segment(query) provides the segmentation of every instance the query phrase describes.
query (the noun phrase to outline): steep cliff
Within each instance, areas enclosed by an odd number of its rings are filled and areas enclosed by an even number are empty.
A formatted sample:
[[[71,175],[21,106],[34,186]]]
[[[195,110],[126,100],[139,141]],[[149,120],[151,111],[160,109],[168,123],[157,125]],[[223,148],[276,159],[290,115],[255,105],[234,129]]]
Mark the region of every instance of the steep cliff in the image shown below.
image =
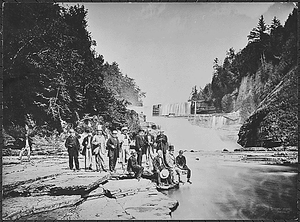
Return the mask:
[[[297,138],[298,120],[298,111],[297,76],[298,67],[296,66],[288,72],[276,86],[259,104],[257,108],[244,123],[240,129],[238,136],[239,136],[238,143],[244,147],[257,146],[271,147],[283,145],[289,146],[293,146],[297,145],[298,137]]]

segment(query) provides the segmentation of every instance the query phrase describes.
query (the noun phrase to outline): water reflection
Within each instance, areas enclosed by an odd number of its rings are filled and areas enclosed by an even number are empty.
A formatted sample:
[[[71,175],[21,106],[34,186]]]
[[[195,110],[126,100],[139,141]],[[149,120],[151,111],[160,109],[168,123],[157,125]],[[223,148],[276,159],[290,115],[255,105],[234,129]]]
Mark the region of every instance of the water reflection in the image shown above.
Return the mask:
[[[297,208],[296,204],[297,198],[297,172],[295,168],[284,166],[268,166],[249,163],[231,162],[225,162],[220,155],[206,155],[202,158],[199,153],[186,153],[190,168],[192,169],[192,185],[186,183],[176,190],[165,191],[168,196],[178,200],[180,204],[176,211],[172,215],[172,219],[178,220],[181,219],[201,219],[205,220],[232,219],[293,219],[297,217]],[[195,159],[200,155],[200,162]]]

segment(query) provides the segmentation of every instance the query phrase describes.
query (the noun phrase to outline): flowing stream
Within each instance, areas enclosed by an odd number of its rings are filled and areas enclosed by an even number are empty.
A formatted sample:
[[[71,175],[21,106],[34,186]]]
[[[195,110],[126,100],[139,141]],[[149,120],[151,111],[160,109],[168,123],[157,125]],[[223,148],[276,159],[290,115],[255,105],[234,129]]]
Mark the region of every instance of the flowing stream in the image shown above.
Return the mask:
[[[175,190],[164,191],[168,196],[179,201],[179,206],[172,214],[172,219],[177,220],[220,220],[224,219],[229,220],[248,219],[252,220],[259,219],[295,219],[297,216],[297,169],[291,167],[285,166],[263,165],[255,163],[246,163],[239,160],[239,156],[231,153],[228,154],[220,152],[225,148],[231,151],[239,146],[235,143],[222,141],[215,130],[191,125],[185,118],[174,118],[152,117],[149,120],[161,125],[170,141],[175,147],[175,153],[177,156],[179,149],[188,150],[183,154],[186,156],[188,165],[192,171],[192,184],[185,183]],[[189,152],[192,150],[196,152]]]

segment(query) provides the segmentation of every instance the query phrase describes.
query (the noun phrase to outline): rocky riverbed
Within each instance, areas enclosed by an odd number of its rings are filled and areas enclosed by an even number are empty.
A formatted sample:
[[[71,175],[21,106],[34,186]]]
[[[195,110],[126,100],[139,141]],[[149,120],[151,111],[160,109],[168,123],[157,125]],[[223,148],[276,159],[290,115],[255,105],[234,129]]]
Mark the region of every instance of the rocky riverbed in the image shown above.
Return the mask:
[[[102,173],[82,170],[74,172],[68,169],[68,158],[65,156],[33,156],[31,162],[26,161],[20,162],[16,157],[8,156],[3,158],[3,174],[2,181],[3,185],[2,218],[6,220],[29,219],[39,220],[40,219],[48,219],[59,220],[63,219],[72,220],[79,220],[102,219],[100,220],[127,219],[171,219],[171,212],[175,210],[178,205],[178,201],[170,198],[156,190],[156,186],[151,180],[142,178],[140,181],[132,178],[124,179],[120,169],[114,175],[103,171]],[[84,167],[84,159],[80,157],[80,164]]]

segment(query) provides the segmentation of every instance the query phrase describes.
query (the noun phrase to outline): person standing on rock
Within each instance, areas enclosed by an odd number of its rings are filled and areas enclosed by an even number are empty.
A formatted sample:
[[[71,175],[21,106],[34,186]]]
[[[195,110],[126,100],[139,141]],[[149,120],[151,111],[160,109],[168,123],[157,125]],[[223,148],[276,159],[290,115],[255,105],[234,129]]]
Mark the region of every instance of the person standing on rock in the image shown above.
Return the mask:
[[[158,136],[157,134],[156,140],[157,150],[162,150],[164,157],[168,149],[168,139],[166,135],[165,135],[163,130],[160,130]]]
[[[151,135],[150,130],[147,129],[145,135],[146,146],[145,150],[146,154],[146,162],[149,168],[152,168],[152,161],[154,152],[153,149],[153,144],[154,138],[152,134]]]
[[[122,131],[122,136],[120,138],[120,161],[122,165],[122,168],[125,172],[125,165],[130,157],[130,150],[129,152],[130,146],[130,142],[131,142],[130,138],[128,134],[128,127],[124,127],[120,130]]]
[[[25,136],[24,138],[20,138],[20,141],[21,139],[24,145],[22,145],[22,148],[20,152],[19,157],[20,162],[22,162],[22,157],[25,151],[27,152],[28,161],[30,162],[30,156],[32,148],[32,143],[33,145],[32,139],[29,132],[29,128],[26,124],[25,127]]]
[[[166,164],[168,167],[169,172],[170,172],[172,184],[173,183],[175,182],[175,173],[176,173],[178,177],[178,181],[182,183],[184,182],[182,181],[181,180],[181,170],[177,167],[176,163],[176,159],[174,155],[174,146],[172,145],[169,146],[169,151],[166,155]]]
[[[137,154],[135,150],[134,150],[132,151],[131,152],[131,156],[128,160],[127,171],[130,172],[134,172],[135,174],[136,179],[139,181],[140,181],[144,168],[140,165],[138,164],[137,159]]]
[[[112,135],[107,141],[106,148],[108,150],[109,164],[109,170],[112,172],[116,172],[115,168],[119,152],[120,145],[119,142],[117,135],[119,133],[115,130],[113,130]]]
[[[179,150],[179,154],[176,158],[176,163],[179,169],[184,170],[188,171],[187,172],[187,182],[191,184],[192,183],[190,179],[191,175],[191,171],[186,164],[186,159],[184,155],[183,157],[183,151],[181,150]]]
[[[72,171],[73,169],[73,158],[74,160],[76,170],[80,170],[79,165],[78,156],[80,148],[80,144],[78,139],[77,137],[74,129],[70,129],[70,136],[66,139],[65,146],[68,150],[69,158],[69,167]]]
[[[137,157],[138,165],[142,166],[142,157],[146,144],[146,142],[144,134],[144,130],[140,128],[139,133],[136,137],[136,147]]]
[[[103,136],[103,132],[102,127],[98,127],[97,129],[97,133],[98,134],[94,135],[92,142],[92,146],[94,146],[94,150],[93,151],[95,156],[96,168],[97,172],[101,172],[101,168],[105,173],[106,171],[104,164],[105,146],[105,144],[106,140],[104,134]]]
[[[92,133],[90,130],[87,130],[88,135],[84,138],[82,143],[83,147],[83,149],[82,153],[85,157],[85,169],[86,169],[88,165],[88,169],[91,170],[92,170],[92,142],[93,138]]]

